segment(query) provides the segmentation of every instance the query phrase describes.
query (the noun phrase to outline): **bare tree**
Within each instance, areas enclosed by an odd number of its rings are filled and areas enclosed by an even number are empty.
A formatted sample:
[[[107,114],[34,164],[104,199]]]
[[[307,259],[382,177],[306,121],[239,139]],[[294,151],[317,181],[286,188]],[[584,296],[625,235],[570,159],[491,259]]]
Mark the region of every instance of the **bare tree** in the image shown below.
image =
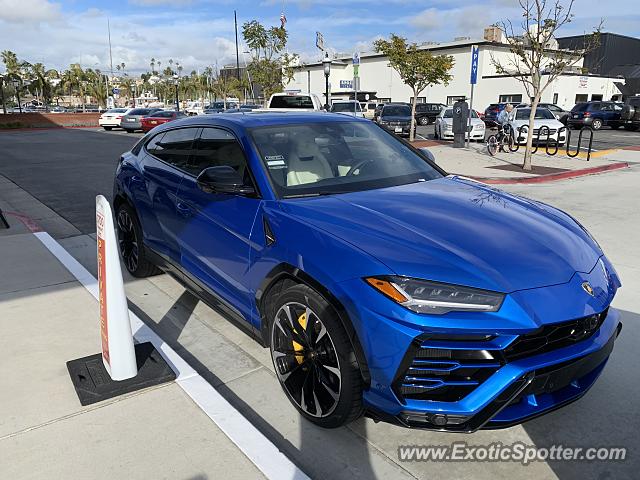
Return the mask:
[[[554,34],[561,28],[572,21],[573,17],[572,11],[574,0],[568,0],[564,6],[562,0],[549,1],[545,0],[519,0],[522,12],[521,34],[515,30],[511,20],[500,21],[494,26],[502,31],[510,50],[506,59],[498,59],[491,55],[491,61],[498,74],[510,75],[521,82],[531,102],[527,140],[523,165],[523,170],[532,170],[531,162],[534,120],[537,107],[545,90],[563,73],[576,64],[589,52],[599,45],[602,22],[589,34],[584,35],[584,42],[580,50],[559,50]]]

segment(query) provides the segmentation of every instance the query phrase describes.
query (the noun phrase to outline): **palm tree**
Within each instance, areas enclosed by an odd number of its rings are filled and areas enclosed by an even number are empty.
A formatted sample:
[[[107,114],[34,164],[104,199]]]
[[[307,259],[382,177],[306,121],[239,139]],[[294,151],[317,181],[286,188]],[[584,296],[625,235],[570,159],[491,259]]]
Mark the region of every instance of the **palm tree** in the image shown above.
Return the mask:
[[[151,74],[154,75],[155,73],[155,58],[152,57],[151,62],[150,60]]]

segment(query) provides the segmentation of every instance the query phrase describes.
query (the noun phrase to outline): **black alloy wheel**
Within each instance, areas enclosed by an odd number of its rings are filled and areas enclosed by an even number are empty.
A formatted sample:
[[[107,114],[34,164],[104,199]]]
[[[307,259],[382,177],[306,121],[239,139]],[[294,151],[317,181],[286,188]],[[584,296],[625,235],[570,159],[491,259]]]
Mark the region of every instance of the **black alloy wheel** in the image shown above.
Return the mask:
[[[288,398],[300,413],[312,422],[327,428],[337,427],[356,419],[362,412],[362,378],[347,336],[331,307],[317,292],[304,285],[296,285],[284,291],[276,302],[271,329],[270,344],[272,359],[277,377]]]

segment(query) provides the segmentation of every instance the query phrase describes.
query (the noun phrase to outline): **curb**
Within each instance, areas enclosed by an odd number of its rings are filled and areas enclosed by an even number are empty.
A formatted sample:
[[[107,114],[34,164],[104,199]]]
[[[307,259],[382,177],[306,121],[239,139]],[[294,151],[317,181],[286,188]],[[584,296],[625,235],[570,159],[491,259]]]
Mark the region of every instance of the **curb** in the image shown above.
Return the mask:
[[[629,168],[629,164],[625,162],[617,162],[612,164],[565,172],[548,174],[535,177],[509,177],[505,178],[487,177],[468,177],[487,184],[532,184],[543,183],[584,176],[625,168]]]

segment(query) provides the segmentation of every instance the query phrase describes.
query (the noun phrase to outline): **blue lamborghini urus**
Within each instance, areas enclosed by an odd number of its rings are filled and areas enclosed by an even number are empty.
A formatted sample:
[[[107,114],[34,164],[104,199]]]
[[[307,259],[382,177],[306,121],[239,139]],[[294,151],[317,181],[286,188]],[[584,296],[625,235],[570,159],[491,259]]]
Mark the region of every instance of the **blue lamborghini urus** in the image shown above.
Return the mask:
[[[255,112],[187,118],[155,128],[119,159],[113,197],[120,253],[128,271],[139,278],[166,271],[205,301],[270,349],[276,375],[287,397],[303,417],[323,427],[339,427],[363,414],[403,426],[462,432],[513,425],[568,404],[585,394],[603,370],[621,327],[618,312],[609,306],[621,283],[615,270],[591,235],[574,218],[549,205],[508,194],[472,180],[448,175],[435,164],[429,152],[418,150],[370,121],[337,114]]]

